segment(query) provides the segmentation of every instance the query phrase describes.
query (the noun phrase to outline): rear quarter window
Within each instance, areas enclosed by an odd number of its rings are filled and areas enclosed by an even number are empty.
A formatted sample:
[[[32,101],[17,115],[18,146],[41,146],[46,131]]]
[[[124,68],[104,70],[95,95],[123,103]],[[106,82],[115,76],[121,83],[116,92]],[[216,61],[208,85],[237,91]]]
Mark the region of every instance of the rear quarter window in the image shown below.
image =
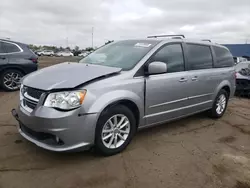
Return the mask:
[[[203,45],[197,44],[187,44],[188,56],[188,69],[191,70],[209,69],[213,67],[213,59],[210,46]]]
[[[232,67],[234,65],[234,61],[233,57],[228,49],[222,47],[214,46],[213,47],[215,53],[216,59],[214,66],[215,68]]]
[[[11,53],[20,52],[21,51],[17,45],[10,43],[6,42],[2,42],[2,47],[5,52],[3,53]]]

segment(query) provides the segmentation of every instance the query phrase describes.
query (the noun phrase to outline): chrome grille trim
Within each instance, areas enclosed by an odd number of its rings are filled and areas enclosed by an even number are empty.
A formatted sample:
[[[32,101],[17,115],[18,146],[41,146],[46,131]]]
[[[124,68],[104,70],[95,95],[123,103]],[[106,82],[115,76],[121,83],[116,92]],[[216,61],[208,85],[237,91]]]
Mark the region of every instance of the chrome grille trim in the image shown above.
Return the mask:
[[[22,91],[23,99],[21,101],[21,105],[26,111],[30,113],[34,110],[38,103],[41,96],[44,93],[41,90],[35,89],[25,86],[24,85],[23,93]],[[29,91],[34,94],[34,93],[39,95],[36,96],[40,98],[35,98],[34,97],[29,95]],[[28,103],[32,103],[35,107],[34,108],[30,108],[26,103],[27,100]]]
[[[24,94],[24,97],[28,99],[37,103],[39,102],[39,99],[33,98],[31,95],[30,97],[26,91]]]

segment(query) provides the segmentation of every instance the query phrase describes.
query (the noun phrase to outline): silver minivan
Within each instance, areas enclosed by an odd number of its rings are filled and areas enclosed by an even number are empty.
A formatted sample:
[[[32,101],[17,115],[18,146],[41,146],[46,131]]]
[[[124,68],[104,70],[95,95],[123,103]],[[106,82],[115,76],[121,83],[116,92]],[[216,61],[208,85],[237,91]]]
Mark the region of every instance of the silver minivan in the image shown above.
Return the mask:
[[[195,41],[177,37],[171,38],[160,38],[154,35],[154,38],[139,40],[125,40],[111,43],[102,47],[76,63],[67,62],[39,70],[23,78],[20,93],[20,104],[18,108],[12,110],[12,114],[19,122],[18,129],[21,135],[38,146],[51,151],[72,151],[89,148],[95,146],[96,150],[105,155],[113,155],[125,149],[132,139],[138,129],[160,124],[202,112],[207,110],[212,118],[220,118],[225,112],[229,98],[233,96],[235,91],[235,74],[233,57],[226,47],[206,41]]]

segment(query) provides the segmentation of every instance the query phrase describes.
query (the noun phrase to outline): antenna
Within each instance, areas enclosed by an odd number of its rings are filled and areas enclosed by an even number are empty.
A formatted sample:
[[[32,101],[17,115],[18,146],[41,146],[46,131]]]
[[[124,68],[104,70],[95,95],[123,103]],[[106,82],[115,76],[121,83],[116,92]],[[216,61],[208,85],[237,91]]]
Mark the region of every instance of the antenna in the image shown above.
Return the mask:
[[[93,44],[94,32],[94,27],[92,27],[92,50],[93,48]]]
[[[155,38],[168,37],[172,37],[177,38],[177,36],[180,40],[180,38],[184,38],[186,37],[182,34],[179,34],[175,35],[161,35],[149,36],[146,38]]]

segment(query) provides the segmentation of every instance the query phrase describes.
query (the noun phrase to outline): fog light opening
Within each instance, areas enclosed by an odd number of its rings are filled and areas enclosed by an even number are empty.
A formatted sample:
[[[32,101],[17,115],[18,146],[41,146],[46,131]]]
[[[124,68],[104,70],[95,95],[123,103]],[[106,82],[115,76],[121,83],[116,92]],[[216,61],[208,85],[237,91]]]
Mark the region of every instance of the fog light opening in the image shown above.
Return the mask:
[[[63,145],[65,143],[57,136],[54,137],[56,143],[59,145]]]

